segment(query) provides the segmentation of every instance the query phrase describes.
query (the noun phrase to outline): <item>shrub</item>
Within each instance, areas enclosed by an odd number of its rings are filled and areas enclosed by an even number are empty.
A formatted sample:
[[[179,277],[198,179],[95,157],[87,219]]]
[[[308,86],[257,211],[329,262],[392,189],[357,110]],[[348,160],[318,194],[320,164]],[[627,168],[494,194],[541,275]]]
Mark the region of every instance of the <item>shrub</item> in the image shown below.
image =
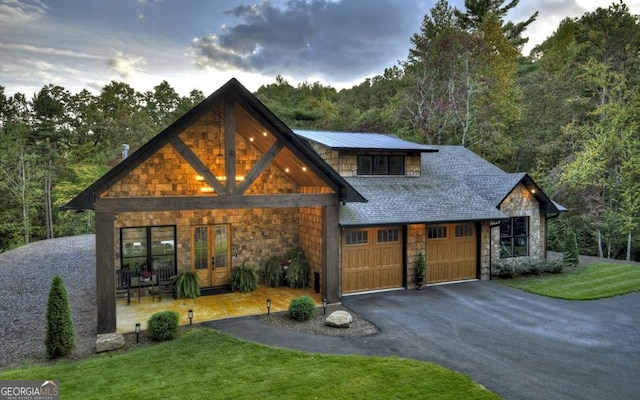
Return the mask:
[[[575,231],[569,230],[564,247],[563,256],[565,263],[570,265],[577,266],[579,262],[579,253]]]
[[[293,299],[290,304],[288,310],[291,317],[292,318],[299,321],[306,321],[310,319],[315,313],[316,306],[314,301],[309,295],[305,295],[300,297]]]
[[[68,300],[68,293],[61,277],[57,274],[53,279],[48,299],[46,315],[46,324],[45,344],[47,357],[51,359],[68,355],[75,349],[74,328]]]
[[[567,264],[562,260],[528,260],[524,261],[517,261],[505,262],[501,261],[492,265],[492,275],[504,279],[508,279],[526,275],[539,275],[545,273],[561,273]]]
[[[160,312],[154,313],[148,321],[148,332],[151,339],[157,341],[175,340],[178,336],[178,329],[179,315],[174,311],[162,311]]]
[[[288,282],[290,288],[303,288],[307,286],[311,269],[302,249],[298,247],[287,252],[284,259],[291,260],[291,262],[287,270],[286,275]]]
[[[282,262],[279,257],[271,257],[266,263],[263,270],[264,276],[264,281],[267,286],[272,287],[278,287],[281,285],[283,274],[282,266]]]
[[[238,267],[234,267],[231,272],[231,279],[232,287],[234,291],[247,292],[253,291],[257,289],[258,285],[258,278],[257,274],[253,268],[248,266],[243,262],[242,266]]]
[[[179,274],[176,280],[176,295],[178,299],[185,298],[195,298],[201,295],[200,286],[199,279],[196,273],[190,271],[186,271]]]
[[[419,252],[417,256],[417,259],[415,265],[415,272],[416,274],[425,275],[427,267],[425,257],[423,252]]]

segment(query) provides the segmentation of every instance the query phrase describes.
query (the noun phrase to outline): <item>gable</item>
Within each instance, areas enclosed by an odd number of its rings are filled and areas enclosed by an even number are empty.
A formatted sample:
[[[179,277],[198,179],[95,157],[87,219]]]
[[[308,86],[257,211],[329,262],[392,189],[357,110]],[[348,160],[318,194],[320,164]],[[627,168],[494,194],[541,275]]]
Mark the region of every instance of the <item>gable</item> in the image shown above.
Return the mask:
[[[61,209],[94,209],[96,199],[119,198],[202,196],[219,197],[258,194],[334,193],[341,202],[366,200],[358,193],[312,150],[310,146],[300,139],[241,85],[233,79],[143,146],[72,200]]]

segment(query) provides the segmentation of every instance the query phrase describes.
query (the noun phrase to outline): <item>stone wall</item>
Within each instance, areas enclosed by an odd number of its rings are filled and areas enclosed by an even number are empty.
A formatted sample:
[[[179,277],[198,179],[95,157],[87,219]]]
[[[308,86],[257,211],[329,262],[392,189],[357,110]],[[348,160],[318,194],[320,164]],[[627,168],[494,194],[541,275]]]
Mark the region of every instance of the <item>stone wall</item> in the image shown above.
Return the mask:
[[[538,260],[546,258],[546,221],[544,217],[540,212],[540,205],[531,192],[524,185],[519,184],[502,203],[499,209],[510,217],[525,216],[529,216],[529,247],[528,256],[507,258],[500,258],[500,228],[492,229],[492,243],[491,254],[492,262],[502,261],[505,262],[516,262],[522,260]]]
[[[299,232],[300,214],[297,208],[270,208],[268,209],[235,210],[174,211],[170,212],[157,212],[123,213],[116,216],[114,236],[116,240],[115,265],[120,266],[120,233],[119,228],[128,227],[175,225],[177,238],[176,248],[177,254],[177,272],[190,271],[191,265],[192,227],[200,225],[231,224],[231,238],[232,266],[239,266],[244,262],[261,270],[264,263],[273,256],[281,256],[291,249],[300,246],[300,236]]]
[[[413,224],[411,225],[407,225],[406,252],[407,288],[416,288],[415,277],[415,266],[418,256],[421,251],[426,258],[426,224]]]
[[[304,207],[299,209],[299,228],[300,244],[311,267],[310,285],[313,287],[314,283],[313,280],[314,276],[313,271],[319,272],[322,277],[322,259],[323,237],[323,209],[320,207]]]

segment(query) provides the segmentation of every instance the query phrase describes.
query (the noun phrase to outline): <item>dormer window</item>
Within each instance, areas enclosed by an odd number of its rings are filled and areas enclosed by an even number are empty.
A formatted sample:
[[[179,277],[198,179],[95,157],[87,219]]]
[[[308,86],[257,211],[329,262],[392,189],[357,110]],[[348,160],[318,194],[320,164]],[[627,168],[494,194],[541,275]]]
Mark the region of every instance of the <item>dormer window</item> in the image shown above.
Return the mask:
[[[358,155],[357,174],[360,175],[404,175],[404,171],[405,157],[401,155]]]

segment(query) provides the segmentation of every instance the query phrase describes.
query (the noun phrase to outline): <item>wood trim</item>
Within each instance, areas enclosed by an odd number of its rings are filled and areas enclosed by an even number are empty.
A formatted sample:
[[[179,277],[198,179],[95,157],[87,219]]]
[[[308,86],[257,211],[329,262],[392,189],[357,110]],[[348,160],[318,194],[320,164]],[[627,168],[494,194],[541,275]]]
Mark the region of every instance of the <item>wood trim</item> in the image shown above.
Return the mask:
[[[183,210],[239,209],[256,208],[278,208],[337,205],[339,201],[338,195],[333,193],[327,194],[289,194],[267,195],[255,195],[197,196],[154,197],[106,198],[97,199],[95,208],[101,212],[121,213],[126,212],[172,211]]]
[[[227,100],[224,104],[224,130],[225,138],[224,142],[225,148],[225,160],[226,182],[227,194],[236,194],[236,129],[235,106],[232,101]]]
[[[258,161],[251,169],[245,178],[243,182],[240,183],[237,188],[237,193],[242,194],[246,191],[262,172],[284,147],[284,142],[281,140],[277,140],[263,155]]]
[[[197,156],[179,137],[175,137],[170,142],[176,150],[194,169],[198,174],[202,176],[205,180],[215,191],[219,195],[225,195],[225,188],[217,179],[213,173],[209,169]]]
[[[322,229],[323,234],[322,257],[322,278],[321,282],[323,298],[326,298],[329,303],[336,303],[340,301],[340,264],[340,246],[341,244],[339,222],[339,205],[332,205],[324,207]]]

